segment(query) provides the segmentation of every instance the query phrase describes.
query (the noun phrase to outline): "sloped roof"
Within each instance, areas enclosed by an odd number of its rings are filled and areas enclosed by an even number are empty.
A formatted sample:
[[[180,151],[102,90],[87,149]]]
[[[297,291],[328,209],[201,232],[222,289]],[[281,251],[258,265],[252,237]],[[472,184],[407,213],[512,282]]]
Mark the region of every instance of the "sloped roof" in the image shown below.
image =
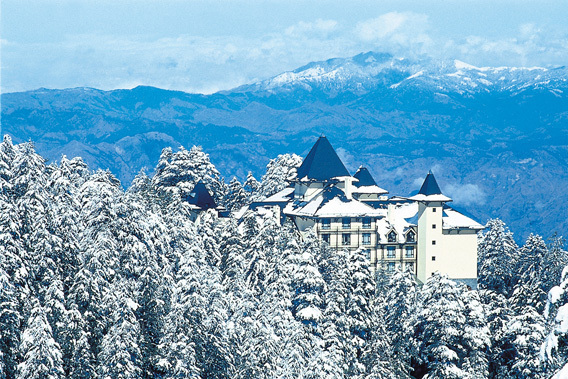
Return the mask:
[[[416,201],[425,201],[430,202],[434,201],[439,202],[445,202],[452,201],[452,199],[442,194],[440,189],[432,172],[430,171],[426,177],[421,187],[419,193],[409,198],[410,199]]]
[[[335,177],[350,176],[350,174],[325,136],[320,136],[300,166],[297,171],[297,180],[307,180],[328,181]]]
[[[186,199],[189,204],[195,205],[205,210],[206,209],[216,208],[217,206],[214,200],[207,189],[205,185],[201,180],[195,186],[191,192]]]
[[[442,193],[432,172],[430,171],[426,177],[419,191],[419,194],[422,194],[427,196],[432,195],[442,194]]]
[[[354,183],[354,185],[358,187],[365,186],[377,186],[377,184],[374,179],[371,175],[367,168],[360,166],[356,173],[352,176],[355,178],[359,180],[359,181]]]

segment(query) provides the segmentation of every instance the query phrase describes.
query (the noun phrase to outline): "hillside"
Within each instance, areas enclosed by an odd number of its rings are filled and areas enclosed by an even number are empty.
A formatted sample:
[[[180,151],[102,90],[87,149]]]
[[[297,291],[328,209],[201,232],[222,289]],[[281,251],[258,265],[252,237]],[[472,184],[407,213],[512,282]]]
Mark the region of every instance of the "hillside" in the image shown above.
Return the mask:
[[[33,140],[39,153],[51,160],[59,160],[62,154],[82,156],[91,167],[110,168],[126,186],[141,168],[153,169],[163,146],[202,145],[228,182],[233,175],[243,179],[249,170],[260,177],[269,159],[286,152],[305,155],[317,136],[325,132],[352,173],[361,163],[368,167],[380,186],[395,194],[405,195],[417,190],[428,169],[434,171],[444,192],[454,199],[456,207],[464,209],[481,222],[500,216],[522,240],[532,231],[548,237],[555,232],[568,236],[568,206],[562,196],[568,185],[568,70],[564,68],[478,68],[459,62],[411,61],[377,53],[366,53],[350,58],[315,62],[267,80],[207,96],[143,87],[126,90],[102,91],[86,88],[55,90],[44,89],[2,95],[2,132],[12,135],[14,142]]]

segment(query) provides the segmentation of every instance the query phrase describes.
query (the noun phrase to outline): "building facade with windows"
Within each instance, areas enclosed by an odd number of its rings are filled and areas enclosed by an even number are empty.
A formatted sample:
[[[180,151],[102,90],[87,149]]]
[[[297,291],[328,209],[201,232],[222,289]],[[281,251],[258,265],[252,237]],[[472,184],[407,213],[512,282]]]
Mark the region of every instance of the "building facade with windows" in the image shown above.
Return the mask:
[[[447,274],[451,278],[465,283],[475,289],[477,281],[477,234],[483,226],[447,205],[452,200],[443,195],[432,173],[428,173],[422,186],[417,194],[411,197],[389,196],[387,191],[379,187],[366,168],[361,166],[352,177],[327,139],[322,136],[316,142],[297,171],[297,177],[287,188],[260,202],[254,203],[252,207],[270,207],[280,214],[281,219],[291,218],[301,232],[312,228],[321,240],[334,249],[365,250],[372,269],[381,269],[391,272],[398,268],[410,269],[415,273],[418,280],[423,282],[435,272]]]

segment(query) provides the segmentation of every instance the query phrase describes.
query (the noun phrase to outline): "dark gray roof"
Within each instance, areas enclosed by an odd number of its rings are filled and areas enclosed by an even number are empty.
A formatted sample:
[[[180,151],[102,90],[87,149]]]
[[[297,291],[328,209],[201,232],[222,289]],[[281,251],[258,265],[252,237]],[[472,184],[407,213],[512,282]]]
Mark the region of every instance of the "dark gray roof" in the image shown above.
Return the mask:
[[[201,180],[195,186],[191,192],[186,199],[189,204],[195,205],[205,210],[207,209],[216,208],[217,206],[214,200],[207,189],[205,185]]]
[[[361,166],[354,175],[355,178],[359,180],[358,182],[354,182],[355,187],[368,186],[377,186],[377,184],[366,167]]]
[[[350,176],[350,175],[326,137],[321,136],[316,142],[306,157],[297,171],[297,179],[312,179],[318,181],[328,181],[335,177],[344,176]]]
[[[442,194],[441,190],[440,189],[432,172],[430,171],[426,177],[422,186],[420,189],[419,194],[422,194],[427,196],[429,195]]]

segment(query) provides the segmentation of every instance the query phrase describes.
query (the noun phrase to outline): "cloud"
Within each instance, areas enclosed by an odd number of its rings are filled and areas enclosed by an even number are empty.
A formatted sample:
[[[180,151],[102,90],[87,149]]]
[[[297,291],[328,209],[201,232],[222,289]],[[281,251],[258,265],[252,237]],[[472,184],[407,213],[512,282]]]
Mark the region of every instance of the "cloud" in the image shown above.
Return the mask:
[[[450,184],[445,186],[444,192],[447,196],[451,197],[456,204],[462,206],[467,206],[482,205],[486,203],[487,194],[476,184]]]
[[[379,16],[379,17],[363,21],[358,23],[355,28],[355,34],[359,37],[361,41],[373,43],[389,44],[391,48],[396,47],[410,47],[417,44],[428,45],[432,43],[432,38],[427,34],[430,27],[427,15],[410,12],[391,12]]]
[[[326,38],[332,33],[338,29],[338,22],[334,20],[328,20],[318,19],[313,22],[307,22],[301,21],[296,24],[289,27],[285,29],[285,35],[293,37],[302,37],[308,35],[313,35],[320,36]]]

